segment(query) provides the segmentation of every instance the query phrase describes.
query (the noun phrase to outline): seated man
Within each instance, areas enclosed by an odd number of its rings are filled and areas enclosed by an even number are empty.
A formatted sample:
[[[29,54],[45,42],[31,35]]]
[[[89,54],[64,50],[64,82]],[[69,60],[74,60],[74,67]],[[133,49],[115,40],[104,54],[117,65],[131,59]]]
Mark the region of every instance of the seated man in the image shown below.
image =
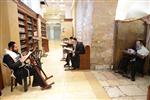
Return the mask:
[[[65,49],[67,51],[66,64],[65,63],[64,67],[70,67],[71,66],[70,63],[72,57],[73,43],[73,37],[70,37],[68,43],[66,47],[64,47],[64,51]]]
[[[73,69],[79,69],[80,65],[80,54],[84,54],[85,53],[85,49],[83,43],[82,42],[78,42],[76,38],[73,38],[73,54],[71,60],[72,65]]]
[[[35,86],[39,86],[43,89],[47,89],[51,87],[51,84],[47,84],[42,76],[36,71],[34,67],[36,67],[29,64],[25,64],[24,62],[25,58],[25,56],[21,56],[21,55],[22,54],[18,53],[18,49],[17,44],[13,41],[12,41],[8,43],[8,49],[6,50],[6,54],[4,56],[3,61],[6,65],[7,64],[8,67],[14,71],[14,74],[16,78],[16,81],[20,84],[22,84],[22,79],[23,79],[29,75],[33,75],[33,81],[32,85],[33,87]]]
[[[122,73],[127,74],[127,68],[129,64],[133,65],[131,67],[131,80],[134,81],[135,79],[135,75],[137,71],[141,73],[143,75],[144,73],[143,68],[145,60],[145,58],[149,53],[148,49],[144,47],[143,43],[141,42],[143,41],[136,41],[136,45],[135,48],[131,49],[125,50],[122,52],[126,55],[122,57],[124,58],[122,58],[118,67],[119,71],[121,71],[121,73],[124,72]]]
[[[67,47],[69,40],[68,38],[64,38],[62,41],[61,45],[63,50],[63,55],[61,61],[67,60],[66,59],[66,55],[68,52],[69,51],[63,48]]]
[[[136,71],[137,72],[138,72],[142,74],[143,77],[144,75],[144,67],[145,59],[148,55],[149,54],[149,50],[145,47],[144,46],[142,42],[143,41],[136,41],[136,51],[134,65],[130,68],[132,68],[131,71],[131,78],[134,82],[135,78]]]

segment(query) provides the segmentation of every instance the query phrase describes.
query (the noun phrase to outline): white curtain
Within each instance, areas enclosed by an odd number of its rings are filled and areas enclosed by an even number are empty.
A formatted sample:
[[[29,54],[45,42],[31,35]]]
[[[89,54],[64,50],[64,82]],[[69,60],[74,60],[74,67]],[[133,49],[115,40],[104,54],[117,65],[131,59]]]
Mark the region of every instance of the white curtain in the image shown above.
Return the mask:
[[[78,40],[83,42],[85,46],[86,45],[91,45],[92,36],[93,30],[92,20],[93,10],[93,1],[91,0],[77,0],[76,16],[76,32],[75,34]]]

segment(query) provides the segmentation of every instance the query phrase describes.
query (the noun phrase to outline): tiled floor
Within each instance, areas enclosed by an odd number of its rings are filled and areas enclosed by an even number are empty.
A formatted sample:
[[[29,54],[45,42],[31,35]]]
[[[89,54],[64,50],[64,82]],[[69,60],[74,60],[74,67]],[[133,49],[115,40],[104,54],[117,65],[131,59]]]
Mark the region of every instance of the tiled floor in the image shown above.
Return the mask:
[[[134,82],[129,79],[126,78],[121,76],[122,75],[113,72],[112,70],[108,69],[105,69],[97,71],[92,71],[92,72],[95,76],[99,82],[105,90],[109,96],[112,100],[146,100],[147,92],[147,88],[150,83],[150,76],[144,76],[144,78],[140,77],[136,77],[136,81],[134,81]]]
[[[130,81],[130,80],[125,78],[120,75],[115,73],[109,69],[100,70],[96,71],[84,70],[86,71],[64,71],[63,64],[64,66],[64,62],[60,61],[62,53],[61,50],[61,46],[60,48],[59,42],[53,41],[51,41],[50,44],[50,52],[49,52],[47,57],[43,57],[42,61],[43,63],[43,68],[47,75],[53,75],[54,77],[46,82],[50,82],[54,81],[55,83],[51,89],[42,91],[39,87],[30,87],[28,91],[29,92],[23,92],[23,88],[20,86],[16,87],[12,93],[10,91],[10,87],[6,87],[3,91],[3,96],[0,97],[0,100],[27,100],[25,99],[34,100],[146,100],[147,87],[150,83],[150,77],[146,76],[143,78],[138,77],[135,82]]]

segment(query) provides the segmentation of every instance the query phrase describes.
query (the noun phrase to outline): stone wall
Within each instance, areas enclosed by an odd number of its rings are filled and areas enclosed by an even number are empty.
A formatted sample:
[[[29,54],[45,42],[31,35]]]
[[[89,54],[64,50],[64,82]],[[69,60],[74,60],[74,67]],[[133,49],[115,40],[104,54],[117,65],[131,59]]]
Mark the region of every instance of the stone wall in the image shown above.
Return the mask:
[[[100,67],[102,65],[110,65],[112,64],[113,54],[113,41],[114,27],[115,11],[116,13],[117,1],[115,0],[94,0],[94,4],[93,21],[93,30],[94,30],[92,38],[91,53],[91,67],[93,68],[100,69],[97,67]]]
[[[72,36],[73,36],[73,26],[72,21],[64,21],[61,25],[61,35],[60,36],[61,40],[64,38],[68,38]]]
[[[19,34],[18,20],[18,16],[17,5],[14,1],[10,0],[5,0],[5,2],[1,2],[0,0],[0,19],[1,17],[0,24],[0,39],[1,37],[0,42],[0,61],[2,65],[1,64],[1,68],[0,70],[2,70],[3,78],[4,85],[8,85],[10,82],[10,73],[6,67],[4,66],[3,65],[2,61],[4,53],[5,53],[5,48],[6,50],[9,41],[11,41],[11,40],[16,42],[19,47],[17,48],[20,48],[20,43],[19,36],[18,32]]]

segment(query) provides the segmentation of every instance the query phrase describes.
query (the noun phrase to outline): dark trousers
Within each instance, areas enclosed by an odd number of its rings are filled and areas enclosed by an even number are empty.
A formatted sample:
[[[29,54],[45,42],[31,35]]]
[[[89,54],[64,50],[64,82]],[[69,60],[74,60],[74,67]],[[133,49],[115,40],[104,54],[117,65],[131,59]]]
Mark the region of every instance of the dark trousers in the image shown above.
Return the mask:
[[[66,65],[69,65],[70,60],[71,62],[72,57],[72,53],[68,53],[66,59]]]
[[[129,71],[131,74],[131,78],[134,79],[135,79],[136,72],[141,73],[143,76],[144,72],[144,65],[145,59],[143,59],[136,57],[137,58],[134,57],[132,58],[128,57],[123,57],[120,62],[118,68],[118,70],[122,73],[127,74]],[[136,58],[135,59],[135,61],[132,61],[133,58]],[[129,64],[130,66],[128,69]]]
[[[131,67],[131,78],[134,79],[135,77],[136,72],[141,73],[143,76],[144,74],[144,65],[145,59],[136,58],[136,59],[135,63],[134,61]]]
[[[34,68],[35,67],[29,66],[25,66],[27,67],[24,67],[17,69],[14,71],[14,75],[16,76],[16,81],[20,84],[22,84],[22,79],[23,79],[29,75],[32,76],[33,74],[33,81],[32,86],[39,86],[43,87],[45,85],[43,81],[37,72]]]
[[[80,56],[81,55],[77,54],[73,56],[71,60],[72,63],[72,67],[77,68],[81,67],[80,66]]]
[[[128,69],[128,66],[130,62],[131,57],[130,59],[128,56],[124,56],[121,60],[119,64],[118,69],[121,73],[127,73]]]

